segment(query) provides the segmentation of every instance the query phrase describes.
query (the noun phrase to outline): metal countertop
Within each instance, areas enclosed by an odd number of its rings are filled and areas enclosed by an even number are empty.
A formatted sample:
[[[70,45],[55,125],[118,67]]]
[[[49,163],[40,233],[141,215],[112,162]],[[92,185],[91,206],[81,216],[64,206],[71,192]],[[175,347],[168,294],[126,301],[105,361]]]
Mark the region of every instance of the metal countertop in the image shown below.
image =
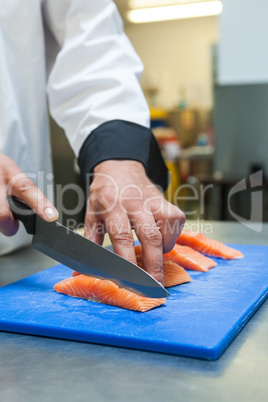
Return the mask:
[[[87,401],[134,402],[138,401],[207,401],[266,401],[268,393],[268,299],[254,315],[219,360],[212,362],[148,352],[33,336],[0,332],[0,402],[17,402],[62,401],[66,402]],[[0,287],[44,269],[52,266],[57,263],[32,249],[24,249],[4,257],[0,257]],[[268,224],[264,224],[262,233],[256,233],[237,223],[207,222],[213,229],[213,237],[224,242],[268,245]]]

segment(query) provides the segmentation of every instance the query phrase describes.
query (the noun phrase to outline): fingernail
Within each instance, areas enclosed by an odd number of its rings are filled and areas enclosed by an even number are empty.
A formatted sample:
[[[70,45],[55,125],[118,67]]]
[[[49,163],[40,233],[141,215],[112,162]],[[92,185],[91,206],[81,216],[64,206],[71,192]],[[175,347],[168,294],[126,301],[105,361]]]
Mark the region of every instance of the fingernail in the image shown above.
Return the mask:
[[[57,216],[57,211],[54,209],[50,207],[49,207],[45,209],[44,213],[45,215],[48,220],[52,220],[56,218]]]

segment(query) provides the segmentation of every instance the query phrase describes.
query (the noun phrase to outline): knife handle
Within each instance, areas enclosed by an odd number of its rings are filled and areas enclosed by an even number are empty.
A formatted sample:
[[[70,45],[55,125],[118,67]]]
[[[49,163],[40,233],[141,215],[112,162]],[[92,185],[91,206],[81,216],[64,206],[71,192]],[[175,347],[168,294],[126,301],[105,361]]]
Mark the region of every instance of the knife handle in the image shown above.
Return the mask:
[[[34,235],[35,233],[35,225],[36,215],[34,211],[28,206],[24,203],[13,196],[8,196],[7,198],[10,209],[15,220],[18,220],[22,222],[28,234]]]

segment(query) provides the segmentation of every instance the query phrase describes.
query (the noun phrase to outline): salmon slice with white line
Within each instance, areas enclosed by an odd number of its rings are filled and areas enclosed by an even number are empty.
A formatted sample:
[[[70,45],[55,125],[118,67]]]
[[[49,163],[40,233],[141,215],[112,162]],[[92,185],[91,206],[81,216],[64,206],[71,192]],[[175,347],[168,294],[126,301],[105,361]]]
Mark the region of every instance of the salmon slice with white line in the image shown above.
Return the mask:
[[[193,249],[189,247],[175,244],[174,248],[168,253],[164,254],[164,258],[172,261],[178,264],[184,268],[184,269],[197,271],[208,272],[208,270],[216,266],[217,264],[216,262]]]
[[[54,286],[54,290],[69,296],[81,298],[101,303],[115,306],[130,310],[135,310],[141,312],[145,312],[161,305],[166,302],[166,298],[149,298],[138,295],[126,289],[120,287],[112,281],[104,279],[100,279],[85,275],[74,273],[73,277],[62,280]]]
[[[227,246],[219,241],[210,239],[202,234],[189,231],[183,231],[180,235],[177,240],[177,244],[188,246],[192,248],[201,253],[203,253],[209,256],[228,260],[233,259],[239,259],[243,258],[243,254],[237,250]]]

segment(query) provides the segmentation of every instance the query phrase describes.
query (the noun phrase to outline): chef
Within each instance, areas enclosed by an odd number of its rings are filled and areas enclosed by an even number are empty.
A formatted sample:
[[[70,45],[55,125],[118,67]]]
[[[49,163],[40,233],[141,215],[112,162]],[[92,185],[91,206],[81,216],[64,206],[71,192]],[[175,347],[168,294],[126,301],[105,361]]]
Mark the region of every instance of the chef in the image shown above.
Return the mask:
[[[5,254],[30,241],[23,228],[13,218],[7,202],[7,195],[14,195],[29,205],[39,216],[47,221],[55,221],[58,217],[58,211],[54,206],[51,191],[52,172],[50,151],[47,103],[52,116],[63,129],[76,155],[85,184],[89,188],[85,221],[85,237],[102,245],[104,233],[108,232],[115,251],[123,257],[135,263],[132,229],[134,229],[143,247],[144,261],[147,271],[163,283],[162,254],[172,248],[185,220],[184,214],[176,207],[166,201],[161,192],[167,185],[167,172],[155,140],[149,128],[150,114],[138,80],[144,67],[123,31],[123,25],[115,4],[110,0],[26,0],[1,0],[0,11],[0,254]]]

